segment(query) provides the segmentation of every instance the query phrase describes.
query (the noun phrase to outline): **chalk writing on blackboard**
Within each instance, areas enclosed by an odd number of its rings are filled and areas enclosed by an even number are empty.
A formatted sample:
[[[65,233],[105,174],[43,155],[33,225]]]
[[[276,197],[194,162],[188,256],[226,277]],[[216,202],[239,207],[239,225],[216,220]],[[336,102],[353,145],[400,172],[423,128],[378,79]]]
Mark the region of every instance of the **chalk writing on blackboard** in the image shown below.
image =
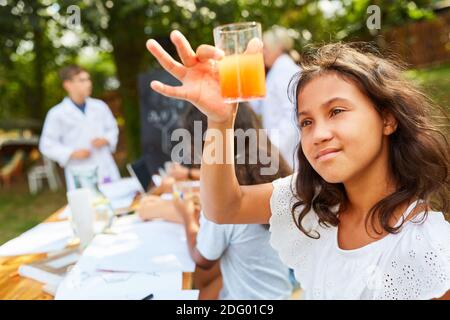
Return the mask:
[[[152,80],[157,80],[170,85],[179,85],[179,82],[168,73],[160,69],[155,69],[148,73],[141,75],[139,80],[141,101],[141,139],[143,147],[143,153],[151,153],[154,159],[157,155],[155,154],[160,153],[160,156],[169,157],[171,153],[172,145],[172,141],[170,140],[171,132],[175,129],[179,127],[179,118],[184,111],[187,103],[183,101],[166,97],[152,90],[149,85]],[[164,161],[162,157],[160,161]]]

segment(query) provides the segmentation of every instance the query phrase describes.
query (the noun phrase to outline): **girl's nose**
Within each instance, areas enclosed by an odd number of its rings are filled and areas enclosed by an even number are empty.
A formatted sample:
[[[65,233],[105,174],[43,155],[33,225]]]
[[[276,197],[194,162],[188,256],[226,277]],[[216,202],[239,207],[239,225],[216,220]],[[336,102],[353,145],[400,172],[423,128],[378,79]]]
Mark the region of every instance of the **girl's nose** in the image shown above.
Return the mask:
[[[332,128],[324,122],[316,122],[316,123],[313,130],[313,138],[312,140],[315,145],[318,145],[324,142],[328,141],[332,139],[334,135],[333,134]]]

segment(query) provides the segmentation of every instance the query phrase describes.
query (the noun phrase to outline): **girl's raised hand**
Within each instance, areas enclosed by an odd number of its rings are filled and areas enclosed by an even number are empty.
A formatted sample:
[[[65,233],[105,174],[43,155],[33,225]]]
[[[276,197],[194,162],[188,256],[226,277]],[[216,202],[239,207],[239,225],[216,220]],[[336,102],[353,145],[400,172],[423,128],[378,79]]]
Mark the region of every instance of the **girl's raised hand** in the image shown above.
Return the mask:
[[[172,31],[170,36],[171,40],[175,46],[182,62],[181,64],[175,60],[153,39],[147,41],[147,48],[150,52],[158,61],[162,67],[180,81],[183,85],[176,87],[167,85],[157,81],[151,81],[151,88],[157,92],[166,96],[188,101],[192,103],[212,121],[219,123],[224,123],[232,119],[236,111],[236,105],[228,104],[224,102],[221,96],[218,69],[215,62],[221,59],[224,55],[223,51],[209,45],[200,45],[195,53],[186,38],[178,31]]]

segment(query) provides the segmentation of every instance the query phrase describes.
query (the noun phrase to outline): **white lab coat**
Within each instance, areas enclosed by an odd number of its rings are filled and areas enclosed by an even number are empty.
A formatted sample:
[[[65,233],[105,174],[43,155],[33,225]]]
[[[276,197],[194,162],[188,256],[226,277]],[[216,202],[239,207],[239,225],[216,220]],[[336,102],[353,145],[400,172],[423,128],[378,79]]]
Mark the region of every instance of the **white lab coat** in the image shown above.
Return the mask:
[[[99,181],[101,182],[106,179],[113,181],[120,178],[120,174],[112,155],[115,150],[117,145],[119,132],[116,121],[109,108],[103,101],[92,98],[87,98],[86,101],[85,113],[78,109],[67,96],[62,102],[50,109],[46,117],[39,145],[40,152],[66,169],[65,173],[67,189],[69,190],[74,188],[74,183],[71,172],[71,168],[89,166],[98,166]],[[91,151],[90,157],[83,160],[76,160],[70,159],[72,152],[80,149],[87,149]],[[106,138],[110,144],[98,149],[94,148],[91,143],[94,138]]]
[[[267,75],[266,82],[266,96],[263,100],[251,101],[250,104],[256,113],[261,114],[263,128],[267,129],[268,136],[273,144],[278,147],[280,153],[290,166],[294,169],[294,162],[297,163],[297,158],[295,154],[296,148],[300,140],[300,135],[296,124],[295,115],[296,113],[294,103],[289,100],[288,92],[288,88],[291,78],[301,70],[299,66],[286,54],[284,54],[277,58]]]

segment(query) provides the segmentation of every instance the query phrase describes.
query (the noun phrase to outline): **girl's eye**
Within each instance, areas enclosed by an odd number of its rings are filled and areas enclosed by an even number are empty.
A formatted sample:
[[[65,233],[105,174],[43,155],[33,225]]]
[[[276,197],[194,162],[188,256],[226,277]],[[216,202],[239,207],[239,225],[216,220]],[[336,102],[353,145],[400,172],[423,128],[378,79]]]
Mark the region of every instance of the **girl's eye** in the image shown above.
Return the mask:
[[[332,116],[334,116],[342,112],[344,112],[344,110],[342,109],[336,108],[331,111]]]
[[[309,120],[304,120],[303,122],[302,120],[300,124],[301,128],[303,128],[311,124],[311,121]]]

